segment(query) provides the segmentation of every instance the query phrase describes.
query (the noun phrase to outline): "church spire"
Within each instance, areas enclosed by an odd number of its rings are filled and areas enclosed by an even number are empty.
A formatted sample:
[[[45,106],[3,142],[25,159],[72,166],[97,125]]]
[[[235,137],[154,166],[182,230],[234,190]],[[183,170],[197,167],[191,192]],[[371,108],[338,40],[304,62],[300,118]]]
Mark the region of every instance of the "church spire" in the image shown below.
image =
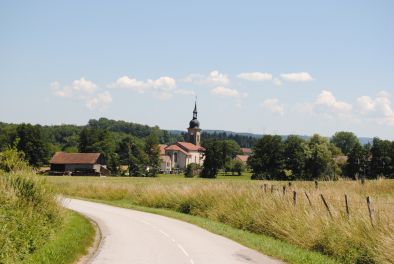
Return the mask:
[[[195,100],[195,105],[193,113],[193,119],[197,119],[197,105]]]

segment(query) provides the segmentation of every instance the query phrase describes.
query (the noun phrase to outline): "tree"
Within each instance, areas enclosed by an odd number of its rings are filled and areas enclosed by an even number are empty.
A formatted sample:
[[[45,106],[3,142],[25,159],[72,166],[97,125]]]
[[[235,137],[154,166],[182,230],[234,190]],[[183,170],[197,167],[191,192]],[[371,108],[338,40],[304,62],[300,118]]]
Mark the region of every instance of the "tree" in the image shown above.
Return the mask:
[[[147,175],[150,176],[156,176],[158,172],[160,164],[160,154],[159,141],[156,130],[155,132],[154,130],[145,140],[145,152],[147,156]]]
[[[265,135],[257,141],[252,154],[248,160],[248,164],[253,172],[252,179],[283,179],[284,175],[285,157],[284,158],[285,145],[280,136]]]
[[[340,131],[341,132],[337,132],[332,136],[331,140],[331,144],[332,143],[341,150],[344,155],[348,155],[354,147],[358,144],[360,144],[359,140],[354,133],[350,132]]]
[[[339,169],[335,162],[335,158],[339,151],[338,149],[325,138],[315,133],[308,143],[309,151],[307,154],[306,171],[307,175],[307,179],[311,180],[316,179],[322,178],[327,180],[331,180],[336,179],[339,173]]]
[[[222,169],[223,163],[223,158],[221,154],[223,148],[222,147],[222,143],[219,141],[211,140],[213,141],[208,141],[203,144],[205,144],[204,146],[205,150],[203,154],[204,155],[204,159],[203,168],[200,174],[200,177],[205,178],[216,178],[218,172],[221,167]]]
[[[128,165],[129,171],[129,176],[146,176],[146,167],[148,163],[148,159],[146,154],[144,151],[144,144],[139,139],[129,136],[125,138],[118,144],[116,152],[119,157],[120,163],[124,165]]]
[[[382,140],[378,138],[374,138],[371,149],[371,156],[372,154],[371,163],[371,177],[376,178],[379,176],[390,176],[393,172],[393,161],[394,159],[392,142],[386,140]]]
[[[297,136],[291,135],[286,138],[285,144],[285,148],[284,152],[285,160],[285,166],[287,171],[288,169],[287,175],[289,175],[289,179],[303,179],[305,176],[305,169],[307,157],[307,153],[309,153],[309,147],[307,143],[301,138]]]
[[[25,158],[29,163],[31,165],[35,167],[39,167],[43,165],[48,163],[49,155],[49,151],[48,144],[46,144],[43,138],[41,127],[38,125],[34,126],[30,124],[22,124],[17,127],[16,134],[17,142],[16,146],[18,150],[24,152]]]
[[[368,172],[369,160],[368,162],[370,146],[368,145],[363,146],[359,143],[355,145],[354,145],[351,151],[349,152],[347,161],[344,168],[344,174],[349,177],[353,179],[357,179],[360,175],[364,177],[368,177]]]
[[[239,175],[240,177],[245,170],[245,165],[242,161],[238,160],[234,160],[232,170],[233,168],[233,172],[237,173],[238,177]]]

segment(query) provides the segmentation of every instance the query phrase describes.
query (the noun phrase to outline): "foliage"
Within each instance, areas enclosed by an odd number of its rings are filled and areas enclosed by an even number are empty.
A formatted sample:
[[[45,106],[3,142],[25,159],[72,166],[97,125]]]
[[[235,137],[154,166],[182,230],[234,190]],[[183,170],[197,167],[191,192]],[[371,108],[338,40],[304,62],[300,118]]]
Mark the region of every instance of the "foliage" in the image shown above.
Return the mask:
[[[257,142],[255,146],[251,155],[248,160],[248,164],[253,171],[252,179],[284,179],[285,158],[284,156],[285,146],[280,136],[265,135]]]
[[[218,140],[210,139],[212,140],[205,141],[203,145],[205,149],[204,154],[204,161],[203,168],[201,172],[201,177],[206,178],[215,178],[217,174],[220,169],[224,169],[229,166],[231,166],[232,161],[236,155],[241,153],[240,147],[235,141],[231,140]]]
[[[17,149],[25,154],[25,159],[33,166],[38,167],[47,164],[48,159],[50,154],[48,145],[45,141],[42,133],[42,129],[40,125],[33,126],[29,124],[22,124],[17,127],[16,132],[17,146],[16,144]]]
[[[30,168],[29,164],[24,160],[24,153],[17,150],[16,147],[8,147],[8,149],[6,149],[2,152],[0,152],[0,172],[3,171],[8,173],[13,172],[21,172],[25,171],[26,172],[32,169]]]
[[[147,169],[147,176],[156,176],[159,170],[160,162],[160,152],[158,136],[156,131],[153,131],[151,135],[148,136],[145,140],[145,151],[147,158],[147,163],[145,164]]]
[[[187,165],[185,172],[185,174],[184,174],[186,178],[191,178],[196,176],[199,175],[201,168],[201,166],[199,164],[195,163],[191,163]]]
[[[341,131],[336,133],[332,136],[331,140],[331,144],[332,143],[341,150],[343,154],[348,155],[355,146],[360,143],[359,139],[357,138],[355,134],[351,132]]]
[[[12,174],[0,174],[0,249],[0,263],[17,263],[27,258],[45,245],[53,236],[58,228],[62,226],[62,213],[55,196],[44,182],[38,176],[21,173],[14,173]]]

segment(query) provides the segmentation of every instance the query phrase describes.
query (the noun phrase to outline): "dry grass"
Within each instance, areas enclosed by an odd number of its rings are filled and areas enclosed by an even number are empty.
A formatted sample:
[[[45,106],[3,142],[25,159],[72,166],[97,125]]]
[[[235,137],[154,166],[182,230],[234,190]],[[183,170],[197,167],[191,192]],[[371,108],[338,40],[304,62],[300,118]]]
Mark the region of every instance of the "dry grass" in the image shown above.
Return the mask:
[[[113,201],[118,200],[126,200],[136,205],[160,208],[166,208],[193,215],[204,217],[259,234],[266,234],[305,248],[315,250],[332,256],[344,263],[394,263],[394,180],[367,181],[365,185],[352,181],[320,182],[317,190],[312,182],[293,182],[292,187],[288,186],[284,195],[281,187],[288,184],[283,182],[245,181],[166,178],[151,179],[67,177],[54,177],[49,180],[57,185],[58,190],[66,195]],[[366,196],[372,197],[374,212],[372,226],[366,202]],[[344,194],[347,194],[350,207],[350,217],[345,212]],[[324,195],[330,208],[332,218],[322,202],[320,194]],[[293,191],[297,191],[297,205],[293,206]],[[306,198],[305,191],[310,196],[312,207]],[[271,194],[271,185],[276,186]],[[267,183],[267,191],[262,187]]]

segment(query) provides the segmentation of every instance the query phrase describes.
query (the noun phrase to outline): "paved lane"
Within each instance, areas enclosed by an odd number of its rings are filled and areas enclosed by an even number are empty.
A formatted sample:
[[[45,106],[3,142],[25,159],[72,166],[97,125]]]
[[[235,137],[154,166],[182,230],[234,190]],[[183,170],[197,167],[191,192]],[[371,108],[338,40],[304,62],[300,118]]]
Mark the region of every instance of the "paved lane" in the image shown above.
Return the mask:
[[[281,263],[226,238],[216,235],[194,225],[170,218],[158,215],[91,202],[73,199],[65,199],[63,203],[65,207],[76,211],[94,220],[101,230],[103,239],[97,253],[90,263],[101,264],[107,263],[114,264],[203,264],[230,264],[251,263],[268,264]]]

